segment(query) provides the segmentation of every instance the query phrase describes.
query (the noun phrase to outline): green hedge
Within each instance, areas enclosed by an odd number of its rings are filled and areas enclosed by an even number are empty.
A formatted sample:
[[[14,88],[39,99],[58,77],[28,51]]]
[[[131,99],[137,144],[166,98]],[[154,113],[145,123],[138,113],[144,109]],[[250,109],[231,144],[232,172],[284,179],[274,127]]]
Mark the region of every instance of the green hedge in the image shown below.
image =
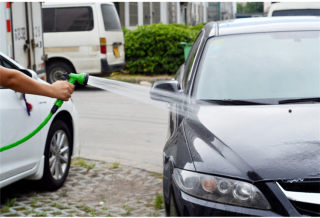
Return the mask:
[[[183,48],[180,44],[181,41],[192,43],[204,24],[193,26],[189,26],[178,24],[153,24],[149,25],[139,26],[137,29],[133,30],[124,29],[125,41],[126,68],[130,74],[143,74],[147,75],[162,74],[175,74],[179,67],[184,61],[184,52]]]

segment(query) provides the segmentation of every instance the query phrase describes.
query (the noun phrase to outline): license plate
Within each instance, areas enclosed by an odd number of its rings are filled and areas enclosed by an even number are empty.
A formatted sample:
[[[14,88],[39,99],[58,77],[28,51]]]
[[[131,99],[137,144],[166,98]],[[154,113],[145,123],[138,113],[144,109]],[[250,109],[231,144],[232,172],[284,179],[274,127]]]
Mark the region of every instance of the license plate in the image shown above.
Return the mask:
[[[113,52],[115,57],[119,58],[120,57],[120,53],[118,47],[113,47]]]

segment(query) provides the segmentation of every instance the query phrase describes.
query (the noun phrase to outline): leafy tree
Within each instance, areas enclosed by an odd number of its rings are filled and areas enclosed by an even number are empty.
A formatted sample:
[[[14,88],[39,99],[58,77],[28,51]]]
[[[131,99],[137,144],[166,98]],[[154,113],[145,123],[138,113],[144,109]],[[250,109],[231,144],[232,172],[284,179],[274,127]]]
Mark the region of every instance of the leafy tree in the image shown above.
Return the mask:
[[[190,26],[179,24],[153,24],[149,25],[139,26],[137,29],[133,30],[124,29],[125,43],[126,69],[132,74],[143,74],[147,75],[160,74],[175,74],[179,67],[184,61],[184,53],[183,46],[181,46],[180,42],[185,42],[192,43],[200,31],[204,24],[194,26]]]
[[[241,3],[237,3],[237,9],[238,13],[263,13],[263,2],[247,2],[245,6],[244,7]]]

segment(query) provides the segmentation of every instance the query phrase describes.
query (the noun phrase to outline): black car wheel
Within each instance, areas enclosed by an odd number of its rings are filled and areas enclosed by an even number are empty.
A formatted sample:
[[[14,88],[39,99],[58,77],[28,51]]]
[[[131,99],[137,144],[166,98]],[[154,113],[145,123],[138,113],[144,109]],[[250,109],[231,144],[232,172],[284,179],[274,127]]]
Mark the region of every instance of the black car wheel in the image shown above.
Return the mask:
[[[57,81],[58,80],[65,80],[65,79],[64,75],[67,74],[74,73],[74,71],[70,65],[64,62],[60,61],[56,62],[50,63],[48,65],[47,75],[47,79],[49,83],[53,83]]]
[[[51,127],[49,131],[48,137],[46,142],[45,155],[45,161],[44,172],[43,177],[41,181],[41,184],[44,189],[53,191],[61,187],[64,183],[67,177],[69,171],[71,159],[72,149],[72,141],[70,131],[68,127],[62,120],[57,120],[53,122]]]
[[[166,216],[175,217],[179,216],[179,215],[176,208],[176,204],[175,202],[173,190],[171,188],[169,202],[165,202],[165,208]]]

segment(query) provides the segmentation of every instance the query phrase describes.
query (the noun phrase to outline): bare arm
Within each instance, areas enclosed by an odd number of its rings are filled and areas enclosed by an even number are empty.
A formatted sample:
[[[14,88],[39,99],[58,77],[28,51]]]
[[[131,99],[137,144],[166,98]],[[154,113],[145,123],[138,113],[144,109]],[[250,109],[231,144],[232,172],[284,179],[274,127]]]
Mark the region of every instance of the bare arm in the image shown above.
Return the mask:
[[[73,92],[74,88],[74,85],[66,81],[58,81],[50,85],[50,84],[41,83],[37,81],[32,79],[20,72],[16,70],[4,68],[5,67],[0,66],[0,86],[6,87],[22,93],[26,93],[38,95],[41,95],[64,100],[68,100]]]

